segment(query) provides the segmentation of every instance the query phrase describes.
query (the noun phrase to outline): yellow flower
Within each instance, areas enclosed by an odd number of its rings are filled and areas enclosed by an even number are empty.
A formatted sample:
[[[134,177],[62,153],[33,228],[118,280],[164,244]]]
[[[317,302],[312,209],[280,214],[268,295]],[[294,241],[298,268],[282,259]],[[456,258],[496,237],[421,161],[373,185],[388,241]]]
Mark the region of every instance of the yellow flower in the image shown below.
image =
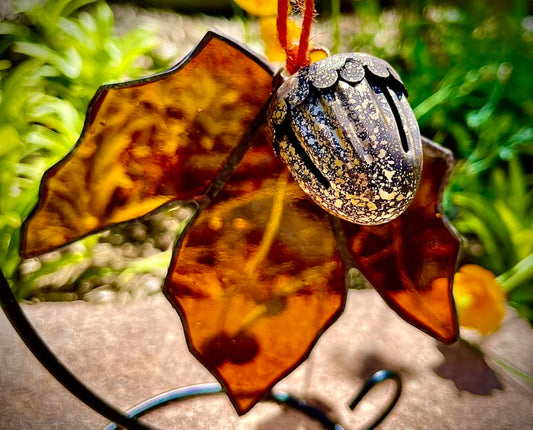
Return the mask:
[[[453,290],[458,316],[459,324],[463,327],[478,330],[482,335],[486,335],[499,329],[505,312],[504,302],[505,300],[505,294],[502,288],[496,280],[495,275],[491,272],[478,265],[469,264],[461,267],[454,277],[454,286]]]
[[[263,17],[266,16],[275,16],[277,13],[277,0],[234,0],[237,5],[248,13],[252,15]]]
[[[236,4],[251,15],[258,16],[260,25],[261,38],[265,46],[265,53],[270,62],[286,62],[286,54],[279,42],[277,28],[277,0],[235,0]],[[301,30],[300,25],[289,17],[287,24],[287,34],[289,45],[298,46]],[[309,55],[310,61],[313,62],[326,58],[328,54],[324,49],[313,46],[310,46]]]
[[[277,30],[277,0],[235,0],[235,3],[249,14],[260,17],[259,23],[260,23],[261,38],[265,46],[265,53],[270,62],[286,62],[286,54],[279,42]],[[290,18],[287,23],[288,38],[289,44],[296,44],[300,36],[301,29],[297,23]]]
[[[260,19],[261,37],[265,45],[265,51],[268,59],[272,62],[282,62],[286,61],[286,54],[279,42],[276,24],[276,16],[272,17],[264,17]],[[301,30],[297,23],[290,19],[288,20],[288,39],[290,43],[297,44]]]

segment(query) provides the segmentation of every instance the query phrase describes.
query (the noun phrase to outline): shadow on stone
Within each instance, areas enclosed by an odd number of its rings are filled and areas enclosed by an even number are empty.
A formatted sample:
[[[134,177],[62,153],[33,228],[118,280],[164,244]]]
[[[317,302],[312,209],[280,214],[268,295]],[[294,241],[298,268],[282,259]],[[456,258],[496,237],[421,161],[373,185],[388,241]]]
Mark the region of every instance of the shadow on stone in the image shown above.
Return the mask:
[[[452,380],[458,390],[467,391],[474,394],[483,395],[490,395],[494,389],[502,390],[503,387],[497,375],[487,364],[482,354],[464,341],[459,341],[452,345],[437,344],[437,348],[444,355],[444,362],[433,369],[436,374],[442,378]]]
[[[378,354],[374,353],[369,353],[362,358],[362,362],[357,370],[357,377],[362,380],[365,381],[373,375],[378,371],[386,369],[394,371],[398,373],[403,376],[411,374],[411,372],[406,368],[398,363],[391,360],[383,357]]]

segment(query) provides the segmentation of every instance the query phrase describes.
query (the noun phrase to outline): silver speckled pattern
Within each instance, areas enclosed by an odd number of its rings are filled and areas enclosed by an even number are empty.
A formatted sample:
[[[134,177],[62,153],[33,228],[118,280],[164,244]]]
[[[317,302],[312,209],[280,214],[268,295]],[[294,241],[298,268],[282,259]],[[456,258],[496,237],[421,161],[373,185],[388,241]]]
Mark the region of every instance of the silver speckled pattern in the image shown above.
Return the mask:
[[[422,149],[418,125],[406,98],[406,91],[398,75],[387,62],[367,54],[352,53],[332,56],[304,68],[288,78],[279,88],[269,107],[269,124],[273,137],[274,146],[303,190],[328,212],[354,223],[366,225],[376,225],[390,221],[406,210],[416,193],[422,170]]]

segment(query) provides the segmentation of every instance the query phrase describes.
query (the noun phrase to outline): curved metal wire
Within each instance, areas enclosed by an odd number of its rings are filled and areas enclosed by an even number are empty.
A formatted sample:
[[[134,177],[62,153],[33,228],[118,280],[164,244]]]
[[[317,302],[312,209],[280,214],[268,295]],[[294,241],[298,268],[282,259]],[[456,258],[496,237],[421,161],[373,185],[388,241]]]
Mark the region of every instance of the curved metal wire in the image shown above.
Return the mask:
[[[171,403],[198,397],[223,393],[222,385],[215,383],[206,383],[179,388],[157,395],[140,403],[127,411],[127,415],[131,417],[139,417],[149,412]],[[321,423],[327,430],[345,430],[342,426],[329,419],[323,411],[315,407],[308,404],[303,400],[284,392],[271,392],[269,397],[266,398],[267,401],[273,401],[287,406],[300,411],[309,417]],[[101,430],[116,430],[118,426],[114,423],[110,423]]]
[[[160,394],[142,402],[127,411],[128,416],[133,417],[139,417],[149,412],[171,403],[197,397],[223,393],[222,386],[217,383],[207,383],[183,387]],[[396,390],[393,398],[386,408],[373,423],[366,427],[367,430],[375,429],[388,415],[392,410],[396,404],[401,394],[402,388],[402,384],[400,376],[395,372],[388,370],[380,370],[370,377],[365,383],[354,399],[350,402],[349,407],[353,410],[360,401],[378,384],[387,380],[393,380],[396,384]],[[343,426],[330,419],[324,411],[309,404],[304,400],[280,391],[272,391],[266,400],[272,401],[295,409],[303,413],[307,416],[319,422],[328,430],[345,430]],[[116,423],[110,423],[101,430],[117,430]]]
[[[394,396],[388,406],[376,420],[366,428],[369,430],[375,429],[388,415],[392,410],[400,398],[402,390],[402,382],[399,374],[390,370],[380,370],[372,375],[365,383],[355,398],[350,402],[349,407],[353,411],[357,405],[375,386],[387,380],[393,380],[396,385],[396,390]]]
[[[129,417],[139,417],[151,411],[173,402],[204,396],[223,393],[222,386],[218,383],[208,383],[184,387],[168,391],[155,396],[142,402],[130,409],[126,412]],[[110,423],[101,430],[116,430],[118,426],[114,423]]]
[[[308,404],[305,400],[293,396],[284,392],[272,392],[271,395],[272,399],[278,403],[283,404],[299,411],[311,418],[319,422],[328,430],[345,430],[340,424],[336,423],[329,418],[324,411]]]

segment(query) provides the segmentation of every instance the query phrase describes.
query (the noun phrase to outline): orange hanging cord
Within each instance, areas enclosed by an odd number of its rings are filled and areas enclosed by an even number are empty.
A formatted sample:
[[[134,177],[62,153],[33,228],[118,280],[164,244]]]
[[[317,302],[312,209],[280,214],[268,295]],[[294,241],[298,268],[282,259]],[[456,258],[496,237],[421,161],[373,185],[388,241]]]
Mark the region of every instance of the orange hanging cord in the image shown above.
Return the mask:
[[[303,17],[301,34],[298,46],[294,46],[288,39],[288,29],[289,0],[278,0],[277,28],[279,41],[286,54],[287,59],[286,64],[287,71],[292,74],[309,64],[309,38],[314,15],[314,0],[305,0],[304,12]]]

